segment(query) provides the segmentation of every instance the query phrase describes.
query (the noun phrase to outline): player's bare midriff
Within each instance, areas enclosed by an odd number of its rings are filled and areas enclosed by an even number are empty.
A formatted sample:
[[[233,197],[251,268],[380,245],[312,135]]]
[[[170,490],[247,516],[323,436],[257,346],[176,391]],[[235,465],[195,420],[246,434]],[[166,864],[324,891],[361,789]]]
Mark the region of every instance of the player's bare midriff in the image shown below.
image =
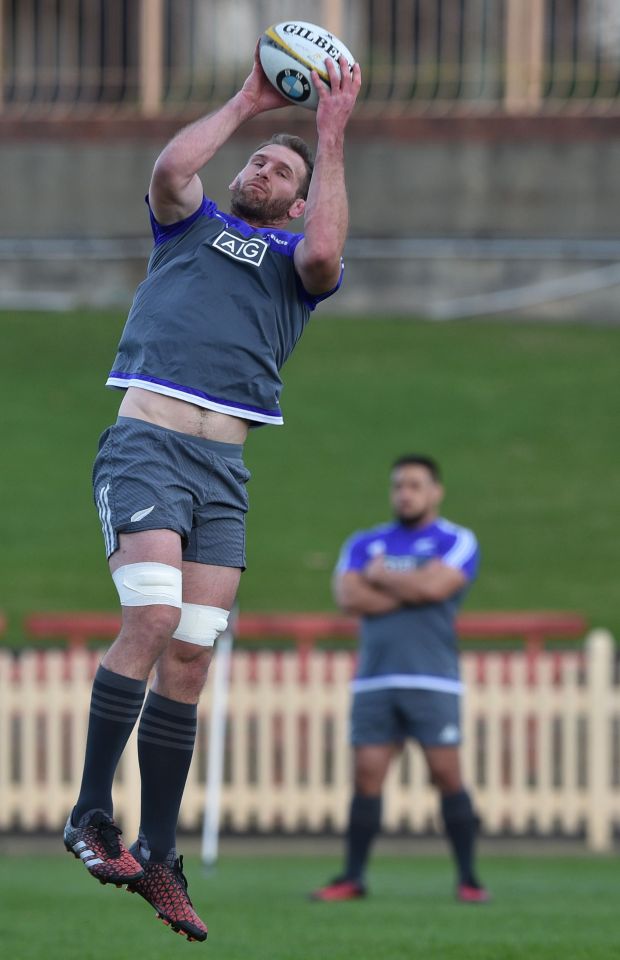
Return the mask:
[[[119,409],[119,415],[144,420],[162,427],[205,439],[237,444],[242,444],[246,439],[249,427],[246,420],[200,407],[191,403],[161,394],[135,387],[129,387],[126,392]]]

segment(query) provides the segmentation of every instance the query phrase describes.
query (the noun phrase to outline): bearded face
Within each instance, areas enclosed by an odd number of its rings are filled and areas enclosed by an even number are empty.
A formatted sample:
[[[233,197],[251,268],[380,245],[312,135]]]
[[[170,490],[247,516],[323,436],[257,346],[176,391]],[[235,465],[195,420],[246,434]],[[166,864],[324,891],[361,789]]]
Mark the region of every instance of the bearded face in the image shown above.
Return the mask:
[[[231,199],[230,208],[233,215],[243,220],[268,226],[288,218],[288,212],[292,205],[294,198],[286,197],[272,198],[269,192],[267,184],[261,185],[252,181],[242,185],[237,178],[231,189]]]
[[[401,523],[408,526],[416,527],[428,522],[435,517],[443,496],[443,488],[434,478],[425,466],[416,464],[405,464],[394,469],[391,478],[390,498],[395,517]]]

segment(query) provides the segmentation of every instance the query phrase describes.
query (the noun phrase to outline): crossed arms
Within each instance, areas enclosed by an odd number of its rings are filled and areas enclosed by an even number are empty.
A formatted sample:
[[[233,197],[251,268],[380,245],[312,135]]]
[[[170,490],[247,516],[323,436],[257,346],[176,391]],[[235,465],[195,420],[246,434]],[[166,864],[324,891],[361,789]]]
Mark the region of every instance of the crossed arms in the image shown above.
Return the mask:
[[[335,601],[344,613],[359,616],[369,616],[388,613],[405,606],[441,602],[461,590],[469,580],[461,570],[449,566],[436,558],[422,567],[409,570],[393,570],[386,566],[383,556],[375,557],[362,571],[348,571],[334,575],[333,587]]]

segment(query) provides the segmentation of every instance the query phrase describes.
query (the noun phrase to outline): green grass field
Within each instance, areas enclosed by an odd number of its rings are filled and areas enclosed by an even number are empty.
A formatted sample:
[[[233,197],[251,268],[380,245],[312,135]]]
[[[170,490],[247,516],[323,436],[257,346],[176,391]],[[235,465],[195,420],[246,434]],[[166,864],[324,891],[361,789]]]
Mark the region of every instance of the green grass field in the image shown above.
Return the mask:
[[[304,894],[334,873],[337,861],[323,857],[261,857],[224,859],[213,876],[205,878],[196,859],[186,864],[192,898],[211,929],[207,944],[189,944],[154,920],[152,909],[136,896],[96,884],[75,861],[65,858],[11,858],[0,861],[0,942],[5,960],[126,960],[205,956],[218,960],[393,960],[615,960],[620,954],[620,928],[617,905],[620,888],[617,862],[610,858],[488,858],[483,871],[495,899],[487,906],[461,906],[451,899],[452,874],[447,858],[377,857],[371,870],[372,895],[368,900],[342,904],[312,904]]]
[[[240,600],[244,610],[330,610],[330,574],[343,539],[354,530],[387,520],[386,480],[389,463],[403,451],[420,450],[435,454],[444,466],[448,493],[444,514],[476,530],[484,550],[481,576],[467,602],[470,609],[563,609],[583,611],[594,625],[609,626],[620,636],[620,611],[616,602],[620,536],[620,458],[617,440],[617,386],[619,381],[620,327],[479,322],[431,323],[372,318],[334,320],[318,314],[283,374],[285,427],[253,430],[245,450],[250,469],[249,570],[243,577]],[[21,621],[28,611],[52,609],[117,609],[117,599],[106,569],[97,516],[91,502],[90,469],[100,431],[115,417],[120,395],[103,387],[125,317],[115,312],[1,314],[2,452],[0,531],[1,609],[9,615],[9,641],[21,643]]]

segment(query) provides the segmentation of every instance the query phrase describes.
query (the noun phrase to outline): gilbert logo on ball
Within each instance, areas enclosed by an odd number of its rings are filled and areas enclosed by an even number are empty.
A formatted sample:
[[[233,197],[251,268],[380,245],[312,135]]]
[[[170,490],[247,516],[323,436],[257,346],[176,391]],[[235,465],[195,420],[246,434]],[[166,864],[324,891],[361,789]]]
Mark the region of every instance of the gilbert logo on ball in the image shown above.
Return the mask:
[[[268,27],[260,39],[259,54],[262,67],[270,82],[290,102],[315,111],[318,105],[318,96],[311,80],[311,71],[315,70],[322,81],[329,86],[329,77],[325,64],[326,57],[331,57],[339,74],[338,59],[345,56],[351,70],[355,61],[353,55],[341,41],[322,27],[302,21],[288,21]]]

